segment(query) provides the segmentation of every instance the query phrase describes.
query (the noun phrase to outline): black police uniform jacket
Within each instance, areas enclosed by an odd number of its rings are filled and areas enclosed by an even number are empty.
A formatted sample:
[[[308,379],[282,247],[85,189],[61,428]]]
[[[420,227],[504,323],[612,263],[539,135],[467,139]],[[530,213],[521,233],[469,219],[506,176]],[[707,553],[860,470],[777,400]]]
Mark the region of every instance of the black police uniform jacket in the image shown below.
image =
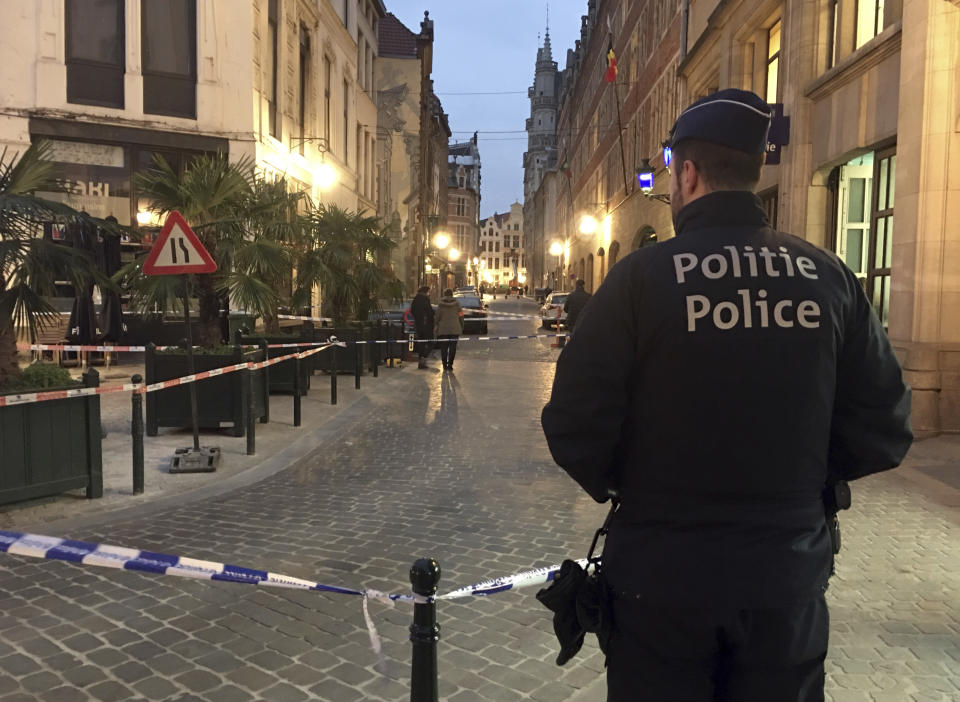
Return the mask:
[[[557,364],[551,399],[542,412],[542,425],[553,457],[595,500],[606,501],[608,488],[618,489],[622,504],[612,522],[603,554],[603,572],[614,591],[655,603],[744,608],[785,606],[820,595],[826,588],[832,556],[821,496],[829,477],[851,479],[898,466],[913,439],[909,425],[910,394],[887,337],[857,278],[837,257],[801,239],[771,229],[757,197],[747,192],[716,192],[693,201],[678,214],[677,237],[630,254],[613,268],[585,309]]]

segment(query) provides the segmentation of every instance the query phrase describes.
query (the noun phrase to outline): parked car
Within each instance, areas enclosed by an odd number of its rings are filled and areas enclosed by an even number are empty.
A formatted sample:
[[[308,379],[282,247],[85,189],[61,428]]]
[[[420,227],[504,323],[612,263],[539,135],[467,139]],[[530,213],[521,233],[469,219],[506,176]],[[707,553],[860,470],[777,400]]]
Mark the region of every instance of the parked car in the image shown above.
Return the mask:
[[[477,291],[475,286],[471,285],[465,285],[467,286],[462,286],[456,289],[455,295],[459,294],[477,296]]]
[[[454,296],[460,304],[463,312],[464,330],[464,334],[488,334],[488,327],[486,306],[478,296],[472,295],[459,294]]]
[[[541,327],[546,328],[557,327],[559,311],[559,324],[565,324],[566,320],[566,314],[563,310],[564,305],[568,297],[568,293],[555,293],[550,294],[541,308]]]

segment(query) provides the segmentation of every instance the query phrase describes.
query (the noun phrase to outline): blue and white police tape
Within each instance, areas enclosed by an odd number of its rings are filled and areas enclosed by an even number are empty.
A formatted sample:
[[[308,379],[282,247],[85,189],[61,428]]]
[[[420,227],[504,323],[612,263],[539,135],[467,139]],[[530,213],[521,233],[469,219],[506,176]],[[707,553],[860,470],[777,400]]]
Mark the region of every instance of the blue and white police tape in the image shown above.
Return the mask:
[[[562,566],[554,565],[507,576],[492,579],[436,596],[435,600],[444,600],[478,596],[486,596],[526,587],[545,585],[553,581]],[[586,569],[588,565],[587,558],[577,561],[582,568]]]
[[[41,535],[0,530],[0,551],[15,555],[163,575],[280,588],[306,590],[363,597],[387,603],[399,601],[423,602],[431,600],[412,594],[390,594],[371,589],[359,589],[329,585],[262,570],[227,564],[117,546],[91,543]],[[551,583],[560,569],[559,564],[488,580],[435,596],[432,600],[445,600],[476,596],[486,596],[516,589]],[[580,566],[587,567],[587,560],[580,560]]]
[[[413,600],[413,595],[388,595],[372,590],[362,590],[328,585],[271,572],[215,562],[103,544],[96,544],[28,533],[0,531],[0,552],[37,558],[66,561],[80,564],[196,579],[220,581],[271,587],[306,590],[392,600]]]

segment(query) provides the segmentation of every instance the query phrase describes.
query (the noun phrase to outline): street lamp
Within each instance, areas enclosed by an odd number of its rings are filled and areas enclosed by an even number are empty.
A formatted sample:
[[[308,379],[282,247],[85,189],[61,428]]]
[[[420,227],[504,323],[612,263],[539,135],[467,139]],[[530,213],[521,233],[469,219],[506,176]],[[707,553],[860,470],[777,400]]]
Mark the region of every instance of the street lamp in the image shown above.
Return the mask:
[[[598,227],[598,223],[595,217],[588,215],[584,215],[581,219],[579,225],[579,230],[581,234],[589,235],[596,232]]]
[[[455,248],[451,248],[448,253],[447,257],[448,261],[457,261],[460,257],[461,254],[459,250]]]
[[[444,232],[440,232],[435,235],[434,242],[435,246],[439,249],[446,249],[450,243],[450,239],[449,235]]]
[[[638,184],[645,197],[668,204],[670,203],[670,198],[669,194],[661,194],[653,193],[655,173],[655,168],[650,164],[650,159],[644,158],[640,166],[637,170],[637,176]],[[663,156],[665,167],[669,168],[669,166],[672,161],[672,151],[670,147],[665,145],[663,149]]]

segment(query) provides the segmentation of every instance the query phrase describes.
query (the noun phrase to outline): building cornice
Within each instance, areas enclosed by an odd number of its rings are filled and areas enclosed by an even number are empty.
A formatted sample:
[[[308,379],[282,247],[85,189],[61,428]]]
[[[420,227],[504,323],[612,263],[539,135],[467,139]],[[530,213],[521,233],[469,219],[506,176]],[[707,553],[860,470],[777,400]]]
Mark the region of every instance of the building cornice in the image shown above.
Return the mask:
[[[843,86],[857,80],[868,71],[900,51],[902,38],[902,22],[897,22],[886,29],[836,65],[808,84],[804,91],[806,97],[814,100],[818,100],[834,92]]]

